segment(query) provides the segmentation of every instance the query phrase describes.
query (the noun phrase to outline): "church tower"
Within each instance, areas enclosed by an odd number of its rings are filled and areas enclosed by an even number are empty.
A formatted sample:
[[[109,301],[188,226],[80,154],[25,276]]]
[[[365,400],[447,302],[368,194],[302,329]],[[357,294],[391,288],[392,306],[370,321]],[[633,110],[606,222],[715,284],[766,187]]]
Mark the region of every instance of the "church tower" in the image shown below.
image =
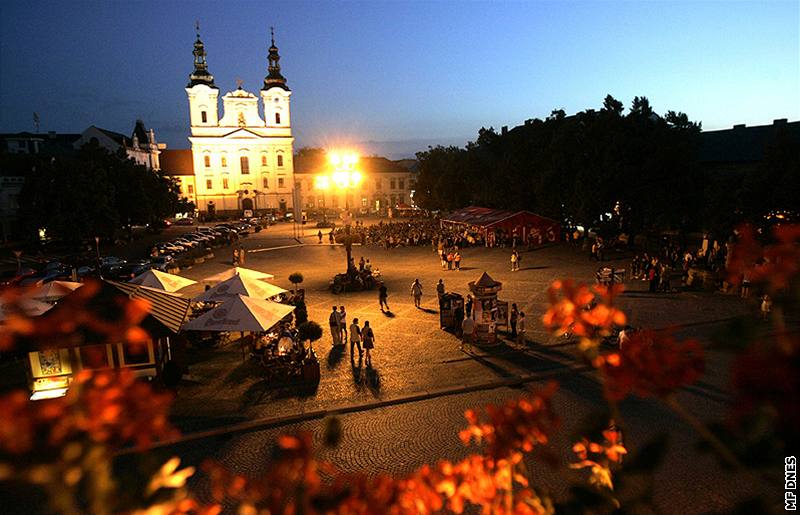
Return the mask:
[[[200,38],[198,21],[196,25],[197,36],[194,46],[194,69],[190,75],[190,80],[186,88],[190,107],[190,124],[193,127],[214,126],[218,125],[218,103],[219,89],[215,86],[213,76],[208,70],[204,45]]]
[[[264,115],[266,123],[266,127],[278,129],[290,129],[290,99],[291,91],[287,85],[285,77],[281,74],[279,61],[280,57],[274,39],[274,29],[271,28],[271,45],[268,50],[268,73],[264,80],[264,85],[260,92],[264,107]]]

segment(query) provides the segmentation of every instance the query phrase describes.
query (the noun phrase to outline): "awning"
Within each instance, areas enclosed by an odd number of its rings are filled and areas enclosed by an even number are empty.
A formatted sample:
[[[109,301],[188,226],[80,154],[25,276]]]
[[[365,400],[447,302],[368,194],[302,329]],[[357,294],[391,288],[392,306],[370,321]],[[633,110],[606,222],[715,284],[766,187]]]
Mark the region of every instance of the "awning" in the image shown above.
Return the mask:
[[[150,305],[149,315],[155,319],[173,332],[177,333],[187,318],[190,308],[191,301],[176,294],[145,286],[111,281],[105,281],[132,298],[146,299]]]

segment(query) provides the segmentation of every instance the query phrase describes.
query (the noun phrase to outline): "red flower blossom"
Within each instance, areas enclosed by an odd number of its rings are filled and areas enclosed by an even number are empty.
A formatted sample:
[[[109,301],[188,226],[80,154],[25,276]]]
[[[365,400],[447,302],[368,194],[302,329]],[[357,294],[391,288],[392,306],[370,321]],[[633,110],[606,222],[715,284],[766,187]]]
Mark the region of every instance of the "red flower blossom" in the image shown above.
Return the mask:
[[[481,422],[476,412],[470,409],[465,413],[469,426],[459,434],[464,443],[468,444],[474,439],[476,443],[486,442],[488,455],[495,458],[505,458],[516,452],[531,452],[536,445],[548,443],[548,436],[558,423],[550,400],[557,388],[557,384],[551,381],[545,389],[527,398],[511,400],[499,407],[495,406],[487,406],[488,421]]]
[[[697,341],[693,340],[678,342],[669,331],[639,331],[632,334],[629,342],[619,351],[605,356],[600,365],[606,379],[608,394],[612,400],[619,400],[632,393],[643,397],[648,396],[664,397],[682,387],[692,383],[700,377],[704,370],[704,356],[703,349]]]
[[[626,321],[625,314],[613,306],[613,300],[624,290],[623,285],[617,284],[609,287],[600,285],[596,285],[591,288],[585,284],[576,284],[569,280],[556,280],[548,289],[550,307],[542,318],[544,326],[558,335],[572,333],[588,340],[594,340],[601,336],[608,336],[614,326],[623,326]]]
[[[763,246],[757,240],[752,226],[746,225],[739,228],[739,239],[733,249],[728,269],[728,280],[734,284],[740,284],[743,274],[748,274],[752,283],[764,285],[768,290],[774,293],[787,287],[800,271],[800,224],[796,225],[778,225],[773,230],[773,242]]]

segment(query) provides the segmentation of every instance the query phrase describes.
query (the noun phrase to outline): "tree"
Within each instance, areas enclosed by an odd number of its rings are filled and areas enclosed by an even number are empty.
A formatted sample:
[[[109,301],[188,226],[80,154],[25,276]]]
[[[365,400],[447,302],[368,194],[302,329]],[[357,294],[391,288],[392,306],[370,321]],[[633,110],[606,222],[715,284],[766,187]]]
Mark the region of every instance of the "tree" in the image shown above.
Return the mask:
[[[295,272],[291,274],[290,274],[288,278],[290,282],[294,285],[294,292],[296,295],[297,291],[297,285],[303,282],[304,278],[301,272]]]
[[[608,112],[612,113],[618,116],[621,115],[624,109],[623,103],[617,100],[609,94],[605,98],[603,104],[603,109]]]

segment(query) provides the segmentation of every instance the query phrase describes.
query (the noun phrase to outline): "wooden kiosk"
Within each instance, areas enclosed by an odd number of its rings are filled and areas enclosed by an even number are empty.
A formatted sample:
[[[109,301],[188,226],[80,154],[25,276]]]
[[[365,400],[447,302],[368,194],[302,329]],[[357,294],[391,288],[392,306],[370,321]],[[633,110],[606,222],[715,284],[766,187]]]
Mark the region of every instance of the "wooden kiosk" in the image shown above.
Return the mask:
[[[472,316],[475,321],[476,331],[476,343],[497,344],[497,332],[498,326],[508,326],[508,302],[497,300],[497,294],[502,288],[502,283],[494,280],[485,271],[477,281],[470,282],[468,285],[473,295],[474,299]]]

